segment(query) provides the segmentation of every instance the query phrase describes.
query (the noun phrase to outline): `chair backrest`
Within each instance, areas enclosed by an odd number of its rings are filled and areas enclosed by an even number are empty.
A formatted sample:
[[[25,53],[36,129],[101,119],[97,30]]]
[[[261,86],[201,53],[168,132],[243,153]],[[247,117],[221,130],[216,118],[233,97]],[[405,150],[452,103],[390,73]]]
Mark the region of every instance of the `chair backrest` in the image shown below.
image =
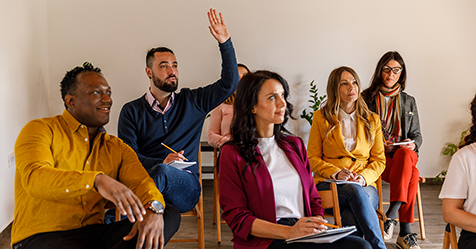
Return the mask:
[[[331,214],[326,213],[325,212],[324,217],[333,217],[337,226],[342,227],[340,211],[338,199],[337,187],[336,183],[331,183],[330,186],[330,190],[318,191],[322,201],[321,206],[325,209],[332,209],[333,213]]]

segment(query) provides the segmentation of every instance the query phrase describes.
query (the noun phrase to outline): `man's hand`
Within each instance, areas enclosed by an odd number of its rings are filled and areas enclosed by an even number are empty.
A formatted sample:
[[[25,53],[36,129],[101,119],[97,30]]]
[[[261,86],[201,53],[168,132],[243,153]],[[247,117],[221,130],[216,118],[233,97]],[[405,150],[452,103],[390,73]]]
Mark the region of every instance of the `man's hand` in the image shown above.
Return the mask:
[[[215,9],[211,9],[209,10],[211,11],[207,12],[209,21],[210,23],[209,29],[211,33],[217,41],[221,44],[227,41],[230,37],[230,35],[224,21],[223,17],[221,13],[218,15]]]
[[[136,249],[141,249],[145,241],[145,249],[162,249],[164,246],[164,235],[163,230],[164,226],[163,215],[161,214],[156,214],[150,210],[147,210],[145,215],[143,221],[136,222],[128,235],[122,238],[127,241],[133,238],[138,234]]]
[[[180,152],[176,153],[172,153],[168,154],[166,158],[164,159],[163,163],[167,164],[175,160],[176,161],[184,161],[185,159],[184,155],[183,157],[184,152],[182,149]]]
[[[95,179],[94,185],[101,196],[110,201],[114,203],[116,207],[122,215],[127,215],[130,222],[135,222],[134,213],[140,222],[143,220],[143,216],[146,212],[139,199],[131,190],[121,183],[110,177],[106,175],[102,174],[98,174]]]

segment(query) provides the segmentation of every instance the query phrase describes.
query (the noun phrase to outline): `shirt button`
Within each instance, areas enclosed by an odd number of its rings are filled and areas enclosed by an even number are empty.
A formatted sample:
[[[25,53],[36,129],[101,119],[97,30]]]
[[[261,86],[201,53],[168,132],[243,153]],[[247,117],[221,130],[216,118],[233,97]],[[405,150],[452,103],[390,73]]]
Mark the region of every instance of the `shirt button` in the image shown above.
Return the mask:
[[[85,128],[84,125],[81,125],[81,128]]]
[[[89,164],[89,161],[87,161],[87,164]]]
[[[82,203],[85,205],[86,205],[86,202]]]
[[[90,186],[87,184],[86,187],[88,190]]]
[[[69,193],[69,189],[66,189],[66,193]]]
[[[85,138],[86,143],[88,140],[88,138]]]

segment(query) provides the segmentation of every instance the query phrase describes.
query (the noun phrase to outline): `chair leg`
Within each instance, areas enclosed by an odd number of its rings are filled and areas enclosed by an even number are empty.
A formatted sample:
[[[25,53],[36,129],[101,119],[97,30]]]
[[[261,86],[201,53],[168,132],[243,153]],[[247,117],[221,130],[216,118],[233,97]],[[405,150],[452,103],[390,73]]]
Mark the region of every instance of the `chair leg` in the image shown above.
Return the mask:
[[[450,225],[450,231],[449,238],[450,244],[452,249],[458,249],[458,247],[456,235],[456,230],[454,225]]]
[[[221,225],[220,214],[219,195],[219,189],[218,182],[219,184],[218,174],[218,170],[215,166],[214,171],[214,190],[213,188],[214,194],[214,200],[213,206],[216,207],[213,211],[213,215],[216,220],[214,220],[217,230],[217,243],[220,244],[221,242]]]
[[[417,198],[417,202],[419,221],[421,237],[422,240],[425,240],[426,238],[424,223],[423,211],[422,207],[421,196],[420,187],[420,183],[418,183]]]

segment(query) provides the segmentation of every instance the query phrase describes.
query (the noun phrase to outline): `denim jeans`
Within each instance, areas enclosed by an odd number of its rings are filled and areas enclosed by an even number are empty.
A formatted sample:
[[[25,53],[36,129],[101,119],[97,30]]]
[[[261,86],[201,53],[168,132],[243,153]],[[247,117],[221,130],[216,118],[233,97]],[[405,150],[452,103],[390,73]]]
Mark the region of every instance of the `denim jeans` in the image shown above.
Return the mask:
[[[369,243],[361,238],[353,235],[350,235],[343,238],[332,243],[294,243],[288,244],[283,241],[285,240],[274,240],[268,247],[268,249],[339,249],[343,248],[362,249],[370,249],[371,247]],[[278,221],[278,224],[292,226],[296,223],[298,219],[282,219]]]
[[[379,222],[376,212],[378,204],[378,193],[374,186],[362,187],[356,184],[348,184],[338,184],[337,187],[338,191],[339,205],[341,212],[341,218],[343,226],[348,226],[355,225],[357,229],[356,235],[361,236],[363,235],[367,241],[369,241],[373,249],[386,249],[386,247],[381,232]],[[330,184],[322,182],[316,185],[318,190],[330,190]]]
[[[166,203],[169,203],[178,209],[182,213],[190,210],[195,207],[199,199],[201,192],[201,187],[198,176],[190,172],[181,170],[166,164],[160,163],[147,170],[149,174],[154,181],[157,187],[164,197]]]

